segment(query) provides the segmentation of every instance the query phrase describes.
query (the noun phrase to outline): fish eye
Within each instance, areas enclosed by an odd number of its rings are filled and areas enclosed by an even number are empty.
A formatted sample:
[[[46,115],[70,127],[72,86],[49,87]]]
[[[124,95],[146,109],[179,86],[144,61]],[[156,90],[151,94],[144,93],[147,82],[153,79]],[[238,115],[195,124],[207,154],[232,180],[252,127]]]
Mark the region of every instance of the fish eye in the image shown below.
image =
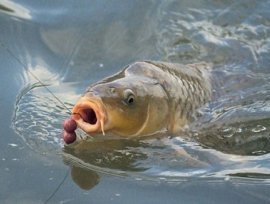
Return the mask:
[[[134,104],[135,100],[135,96],[132,90],[128,89],[126,89],[123,94],[124,98],[124,103],[128,105],[130,105]]]

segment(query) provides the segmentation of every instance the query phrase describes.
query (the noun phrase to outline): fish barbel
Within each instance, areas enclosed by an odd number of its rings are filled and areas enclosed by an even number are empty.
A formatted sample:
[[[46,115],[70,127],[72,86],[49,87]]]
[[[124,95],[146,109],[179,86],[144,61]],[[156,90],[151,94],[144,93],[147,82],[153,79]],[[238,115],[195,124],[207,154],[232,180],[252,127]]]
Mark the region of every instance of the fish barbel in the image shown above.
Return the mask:
[[[91,135],[108,133],[119,136],[127,137],[146,136],[165,131],[171,134],[176,134],[182,131],[183,127],[189,122],[197,109],[209,101],[211,94],[210,65],[206,63],[190,64],[186,65],[155,61],[143,61],[133,63],[127,66],[121,71],[90,86],[75,105],[72,111],[72,116],[79,128]]]

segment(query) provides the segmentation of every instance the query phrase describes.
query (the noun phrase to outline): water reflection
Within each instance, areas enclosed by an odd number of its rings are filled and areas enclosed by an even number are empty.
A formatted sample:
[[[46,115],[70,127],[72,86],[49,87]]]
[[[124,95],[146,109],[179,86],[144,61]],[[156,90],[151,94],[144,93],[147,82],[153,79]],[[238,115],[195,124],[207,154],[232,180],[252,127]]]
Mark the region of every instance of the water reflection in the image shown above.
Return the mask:
[[[2,0],[0,3],[0,14],[1,16],[1,12],[6,13],[6,14],[11,15],[17,18],[27,19],[31,19],[32,18],[30,10],[29,10],[23,6],[17,3],[7,0]]]
[[[165,168],[167,172],[171,168],[169,164],[171,161],[166,162],[165,159],[174,159],[174,163],[182,163],[183,167],[189,165],[187,170],[196,169],[197,173],[205,173],[200,168],[209,167],[206,163],[193,158],[189,155],[180,147],[175,148],[172,152],[164,147],[166,140],[154,141],[156,140],[143,140],[117,139],[97,139],[91,140],[81,140],[72,145],[64,146],[62,157],[65,164],[69,165],[71,172],[71,176],[73,180],[80,188],[89,190],[98,184],[100,178],[99,175],[100,173],[117,176],[127,176],[145,180],[153,180],[157,181],[165,175]],[[179,181],[182,179],[178,176],[190,176],[190,173],[186,172],[178,173],[180,174],[175,174],[173,180]],[[164,172],[160,169],[164,167]],[[169,173],[173,176],[173,172]]]
[[[93,188],[99,183],[100,179],[100,177],[97,172],[91,170],[86,168],[77,166],[72,164],[69,164],[69,161],[64,159],[64,161],[63,162],[70,166],[71,172],[71,177],[75,184],[76,183],[81,189],[88,190],[89,190]]]
[[[71,171],[71,176],[73,180],[80,188],[89,190],[99,183],[100,179],[100,174],[104,174],[118,176],[130,177],[135,179],[157,181],[163,179],[168,182],[180,182],[186,179],[197,177],[198,178],[223,178],[228,176],[261,179],[270,179],[269,164],[262,164],[259,166],[254,165],[254,163],[263,162],[269,160],[268,155],[256,156],[244,156],[229,154],[224,154],[215,150],[202,148],[193,143],[187,143],[179,138],[163,138],[159,140],[154,139],[146,140],[113,140],[107,139],[81,140],[72,145],[64,146],[62,156],[64,163],[70,167]],[[216,145],[217,149],[221,147],[220,146]],[[239,153],[245,154],[240,151]]]
[[[56,155],[63,152],[63,161],[70,166],[72,179],[83,189],[90,189],[99,183],[99,173],[105,173],[118,176],[124,175],[137,178],[157,180],[161,178],[178,181],[184,178],[205,177],[224,177],[228,175],[257,178],[269,178],[269,151],[270,147],[269,136],[269,92],[270,88],[269,59],[269,2],[243,1],[236,2],[220,1],[165,1],[159,4],[135,4],[131,1],[121,8],[110,3],[111,9],[104,10],[105,2],[97,1],[93,10],[75,10],[56,6],[55,10],[40,8],[45,12],[36,17],[35,23],[13,23],[8,17],[5,25],[12,25],[10,31],[12,37],[6,36],[13,50],[26,65],[25,77],[29,84],[19,93],[14,115],[13,126],[16,132],[33,151],[46,155]],[[213,63],[214,98],[187,132],[174,138],[167,135],[163,139],[135,140],[82,140],[72,146],[64,146],[61,139],[62,129],[62,121],[69,116],[69,110],[86,87],[93,82],[115,72],[131,61],[145,58],[172,61],[183,63],[191,63],[204,60]],[[11,1],[2,1],[0,15],[28,19],[32,18],[30,11]],[[29,70],[39,77],[44,83],[48,82],[50,93],[36,79],[29,77]],[[51,18],[44,18],[48,13]],[[53,97],[52,92],[59,100]],[[18,40],[13,43],[13,38]]]
[[[146,148],[146,144],[138,140],[123,140],[119,139],[115,140],[107,139],[103,140],[103,139],[98,140],[88,141],[87,140],[79,141],[77,144],[65,147],[63,151],[74,156],[79,159],[85,163],[91,164],[96,166],[114,169],[125,171],[132,171],[137,172],[146,170],[146,168],[143,168],[136,165],[137,161],[142,161],[147,158],[146,154],[142,152],[136,151],[137,148]]]
[[[98,174],[99,169],[105,168],[101,171],[111,174],[109,173],[115,173],[109,169],[121,170],[120,171],[142,172],[145,168],[137,167],[135,163],[146,158],[146,155],[137,152],[127,151],[127,149],[137,147],[142,147],[141,142],[137,141],[137,142],[126,140],[107,140],[89,141],[85,140],[79,142],[74,145],[66,146],[63,149],[63,154],[62,154],[64,163],[70,166],[71,170],[71,176],[73,180],[79,187],[83,189],[88,190],[92,188],[98,184],[100,178]],[[116,173],[119,176],[120,174]]]
[[[74,182],[81,188],[85,190],[89,190],[91,189],[98,184],[100,179],[97,173],[93,171],[86,169],[74,166],[72,166],[71,169],[71,176]]]

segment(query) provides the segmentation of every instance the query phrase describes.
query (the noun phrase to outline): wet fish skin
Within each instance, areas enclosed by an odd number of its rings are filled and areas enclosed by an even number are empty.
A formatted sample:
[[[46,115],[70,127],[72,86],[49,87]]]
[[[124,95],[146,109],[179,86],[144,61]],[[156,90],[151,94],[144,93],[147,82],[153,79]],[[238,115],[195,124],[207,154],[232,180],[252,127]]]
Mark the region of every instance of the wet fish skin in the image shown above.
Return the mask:
[[[142,136],[154,134],[161,131],[167,131],[172,134],[178,134],[182,129],[190,120],[196,109],[203,105],[210,99],[211,95],[210,64],[204,63],[185,65],[155,61],[144,61],[131,64],[118,73],[94,84],[89,87],[83,96],[85,98],[100,98],[106,113],[106,120],[104,123],[104,131],[122,136],[129,137]],[[134,101],[131,105],[126,102],[129,92],[132,96]]]
[[[211,71],[212,65],[204,62],[193,64],[182,65],[182,64],[164,62],[146,61],[146,62],[155,66],[149,76],[155,78],[163,87],[167,94],[168,99],[170,116],[169,131],[175,134],[179,133],[182,129],[191,119],[193,117],[196,110],[210,100],[211,96]],[[156,68],[161,69],[157,72]]]

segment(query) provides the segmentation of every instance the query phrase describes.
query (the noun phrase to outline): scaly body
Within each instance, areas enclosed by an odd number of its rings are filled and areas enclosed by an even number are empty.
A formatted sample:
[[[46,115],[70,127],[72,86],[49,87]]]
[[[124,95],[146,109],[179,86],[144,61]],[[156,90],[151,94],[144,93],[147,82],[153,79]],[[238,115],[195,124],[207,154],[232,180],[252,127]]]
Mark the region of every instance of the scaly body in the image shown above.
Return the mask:
[[[205,63],[185,65],[153,61],[146,61],[142,62],[136,62],[128,66],[118,73],[90,86],[76,104],[73,109],[73,117],[79,127],[89,134],[111,133],[118,136],[129,137],[151,135],[161,131],[167,131],[172,134],[176,134],[180,132],[184,126],[188,123],[195,111],[209,100],[211,96],[211,89],[209,65]]]

